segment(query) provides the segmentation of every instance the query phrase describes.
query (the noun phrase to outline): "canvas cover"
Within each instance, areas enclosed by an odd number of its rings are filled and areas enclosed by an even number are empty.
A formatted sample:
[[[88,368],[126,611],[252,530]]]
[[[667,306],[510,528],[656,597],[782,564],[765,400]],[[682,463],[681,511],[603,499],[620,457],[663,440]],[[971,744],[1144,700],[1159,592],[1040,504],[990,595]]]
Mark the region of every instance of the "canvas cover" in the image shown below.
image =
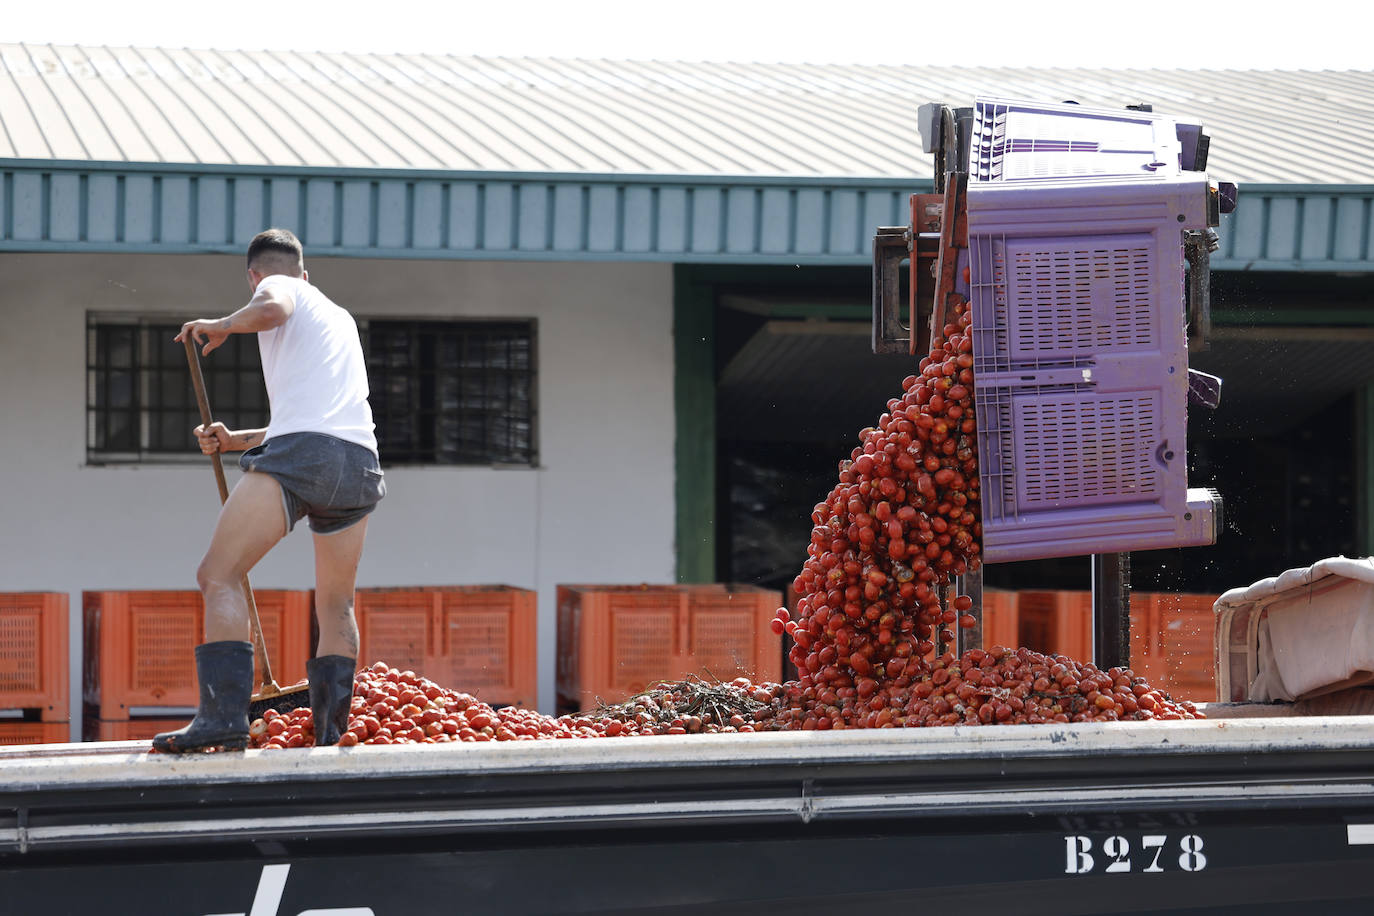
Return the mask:
[[[1342,556],[1323,560],[1308,567],[1294,569],[1224,593],[1214,605],[1218,621],[1218,691],[1220,700],[1295,701],[1374,682],[1374,557],[1348,558]]]

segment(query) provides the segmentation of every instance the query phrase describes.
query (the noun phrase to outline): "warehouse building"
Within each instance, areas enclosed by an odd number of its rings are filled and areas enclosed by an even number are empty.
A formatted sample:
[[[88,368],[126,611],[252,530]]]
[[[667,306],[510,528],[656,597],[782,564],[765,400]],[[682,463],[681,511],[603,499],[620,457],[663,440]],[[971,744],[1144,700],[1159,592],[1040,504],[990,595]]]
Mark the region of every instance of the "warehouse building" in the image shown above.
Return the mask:
[[[0,280],[5,332],[0,338],[1,451],[12,481],[0,534],[0,589],[70,592],[75,661],[82,591],[190,588],[219,503],[189,430],[198,421],[175,328],[185,319],[223,315],[246,301],[242,251],[260,228],[284,225],[303,238],[311,279],[354,313],[364,336],[389,495],[371,525],[359,586],[505,583],[539,592],[540,708],[553,709],[554,589],[558,584],[741,580],[782,587],[803,560],[809,512],[860,428],[873,422],[910,363],[869,353],[870,240],[877,226],[905,223],[908,195],[931,188],[930,164],[916,137],[915,107],[926,100],[966,104],[977,94],[1119,107],[1145,101],[1162,113],[1199,119],[1213,139],[1209,172],[1242,187],[1212,262],[1215,334],[1194,365],[1226,378],[1222,408],[1192,421],[1193,485],[1214,485],[1228,497],[1228,528],[1217,547],[1138,556],[1135,576],[1153,587],[1217,590],[1337,553],[1369,552],[1374,511],[1374,314],[1369,304],[1374,256],[1374,72],[1118,71],[677,63],[0,45]],[[239,339],[206,361],[212,406],[233,427],[266,422],[254,342]],[[257,588],[310,588],[309,538],[295,534],[253,572]],[[989,582],[1062,586],[1087,570],[1069,562],[989,570]]]

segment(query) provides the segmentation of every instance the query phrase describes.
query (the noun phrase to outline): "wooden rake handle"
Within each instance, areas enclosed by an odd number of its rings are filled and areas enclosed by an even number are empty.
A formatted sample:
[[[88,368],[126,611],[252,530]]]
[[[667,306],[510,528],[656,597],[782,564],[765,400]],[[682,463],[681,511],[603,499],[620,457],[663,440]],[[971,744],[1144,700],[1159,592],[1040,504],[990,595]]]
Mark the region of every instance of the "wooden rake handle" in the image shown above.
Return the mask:
[[[279,688],[272,675],[253,592],[246,573],[242,578],[241,585],[249,612],[257,669],[261,675],[259,693],[266,691],[279,692]],[[213,421],[194,335],[188,334],[185,340],[188,364],[203,426],[208,428]],[[220,453],[209,455],[216,479],[222,506],[228,499],[228,489]]]

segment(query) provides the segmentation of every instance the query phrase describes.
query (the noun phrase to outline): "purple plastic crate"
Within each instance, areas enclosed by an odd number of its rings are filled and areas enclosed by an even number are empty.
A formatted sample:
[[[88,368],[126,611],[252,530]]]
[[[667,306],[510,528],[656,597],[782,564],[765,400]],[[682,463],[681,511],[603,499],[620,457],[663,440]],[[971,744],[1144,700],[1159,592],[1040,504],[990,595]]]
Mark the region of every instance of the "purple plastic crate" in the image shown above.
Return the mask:
[[[1206,227],[1206,176],[1181,174],[1151,180],[1071,179],[970,185],[968,196],[970,297],[972,303],[985,561],[996,562],[1214,543],[1220,516],[1218,499],[1212,491],[1188,488],[1186,465],[1187,346],[1185,336],[1182,230]]]

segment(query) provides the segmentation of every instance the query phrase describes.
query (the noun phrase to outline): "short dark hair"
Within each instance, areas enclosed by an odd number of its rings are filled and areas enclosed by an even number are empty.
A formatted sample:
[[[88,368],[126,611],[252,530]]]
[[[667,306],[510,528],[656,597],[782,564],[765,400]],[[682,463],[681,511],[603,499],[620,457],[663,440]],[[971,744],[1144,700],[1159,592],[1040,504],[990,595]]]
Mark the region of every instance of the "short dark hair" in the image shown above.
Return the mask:
[[[260,263],[274,272],[289,273],[294,276],[299,275],[303,267],[303,248],[299,240],[289,229],[272,228],[257,234],[250,243],[247,253],[247,266],[253,268]]]

